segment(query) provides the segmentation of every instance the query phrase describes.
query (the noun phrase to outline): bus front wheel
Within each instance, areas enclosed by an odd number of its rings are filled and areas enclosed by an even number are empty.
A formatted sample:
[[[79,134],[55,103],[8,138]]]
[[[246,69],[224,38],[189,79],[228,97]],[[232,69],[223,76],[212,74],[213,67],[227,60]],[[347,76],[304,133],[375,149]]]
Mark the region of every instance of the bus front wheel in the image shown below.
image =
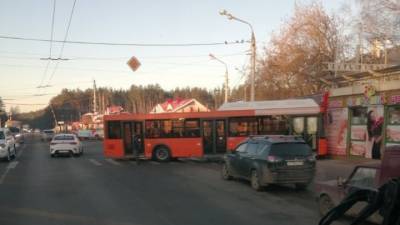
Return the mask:
[[[157,147],[154,152],[154,159],[161,162],[166,162],[170,160],[171,156],[170,152],[168,148],[164,146],[159,146],[161,147]]]

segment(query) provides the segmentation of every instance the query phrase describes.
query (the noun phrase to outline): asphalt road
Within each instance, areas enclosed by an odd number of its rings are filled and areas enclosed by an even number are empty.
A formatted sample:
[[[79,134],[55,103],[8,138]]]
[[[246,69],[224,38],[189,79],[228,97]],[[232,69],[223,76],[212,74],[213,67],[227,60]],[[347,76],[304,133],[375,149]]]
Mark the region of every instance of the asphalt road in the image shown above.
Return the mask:
[[[25,144],[19,147],[18,157],[11,163],[0,162],[0,224],[10,225],[17,224],[38,224],[42,225],[53,224],[61,225],[78,224],[151,225],[257,225],[278,225],[316,225],[319,219],[312,191],[297,191],[290,187],[272,187],[267,192],[254,192],[246,181],[225,181],[220,178],[220,165],[213,163],[201,163],[190,161],[175,161],[170,163],[144,162],[139,165],[131,161],[117,161],[105,159],[102,154],[101,142],[84,142],[85,153],[81,158],[67,157],[50,158],[47,143],[28,138]]]

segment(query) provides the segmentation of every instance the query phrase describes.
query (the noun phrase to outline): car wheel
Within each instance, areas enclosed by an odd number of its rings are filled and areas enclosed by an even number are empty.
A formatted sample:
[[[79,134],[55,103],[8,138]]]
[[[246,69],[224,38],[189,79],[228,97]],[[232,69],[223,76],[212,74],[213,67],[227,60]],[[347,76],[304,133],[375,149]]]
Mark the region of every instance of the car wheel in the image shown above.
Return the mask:
[[[221,175],[224,180],[231,180],[233,178],[230,174],[229,167],[227,164],[228,163],[224,163],[222,168]]]
[[[330,197],[327,195],[323,195],[318,198],[318,203],[319,211],[321,216],[325,216],[333,207],[334,209],[334,204]]]
[[[295,186],[296,190],[305,190],[307,188],[308,184],[306,183],[296,183]]]
[[[54,158],[55,156],[55,154],[50,154],[51,158]]]
[[[171,157],[169,149],[166,147],[162,146],[157,148],[156,149],[154,153],[154,158],[158,161],[162,162],[166,162],[170,160]]]
[[[250,183],[251,181],[251,186],[254,190],[259,191],[263,190],[262,189],[262,186],[261,186],[258,174],[256,170],[252,170],[251,174],[251,178]]]

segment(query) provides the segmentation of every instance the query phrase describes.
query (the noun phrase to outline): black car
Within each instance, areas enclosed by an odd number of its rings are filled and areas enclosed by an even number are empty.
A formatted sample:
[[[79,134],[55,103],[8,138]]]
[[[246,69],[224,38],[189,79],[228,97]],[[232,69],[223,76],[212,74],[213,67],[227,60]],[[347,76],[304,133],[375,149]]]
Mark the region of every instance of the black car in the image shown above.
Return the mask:
[[[315,158],[310,147],[306,144],[302,138],[295,136],[254,136],[249,138],[237,146],[235,150],[229,153],[224,156],[224,164],[222,170],[222,178],[228,180],[234,177],[247,179],[251,181],[252,188],[258,191],[270,184],[294,184],[297,189],[305,189],[314,177],[315,171]]]

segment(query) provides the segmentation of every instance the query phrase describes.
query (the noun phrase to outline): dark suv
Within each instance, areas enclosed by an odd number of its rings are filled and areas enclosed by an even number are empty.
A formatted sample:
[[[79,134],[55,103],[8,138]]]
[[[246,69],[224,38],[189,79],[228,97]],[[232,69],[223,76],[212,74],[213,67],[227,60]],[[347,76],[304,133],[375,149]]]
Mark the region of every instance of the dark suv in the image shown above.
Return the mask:
[[[294,184],[297,189],[305,189],[314,177],[315,171],[315,158],[310,147],[306,144],[302,138],[295,136],[278,136],[268,135],[266,136],[254,136],[247,139],[236,147],[236,149],[230,153],[227,153],[224,157],[224,164],[222,170],[222,178],[228,180],[234,177],[242,178],[250,180],[252,188],[258,191],[270,184]]]

